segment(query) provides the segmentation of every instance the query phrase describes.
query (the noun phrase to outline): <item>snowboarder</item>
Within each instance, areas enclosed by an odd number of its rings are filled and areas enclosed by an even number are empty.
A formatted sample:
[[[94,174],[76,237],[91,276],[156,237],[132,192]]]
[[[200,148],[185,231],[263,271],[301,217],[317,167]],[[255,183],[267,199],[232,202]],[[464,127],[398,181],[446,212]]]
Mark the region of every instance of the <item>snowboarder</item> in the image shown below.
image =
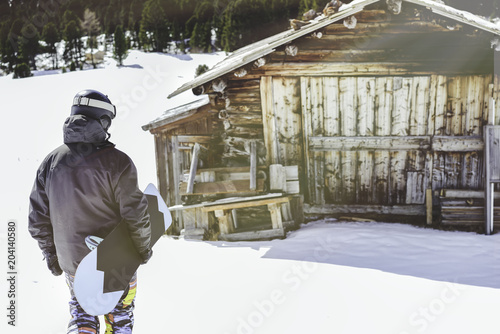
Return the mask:
[[[45,158],[38,170],[30,198],[29,230],[33,238],[37,240],[51,273],[57,276],[64,272],[71,293],[70,310],[72,318],[68,327],[68,333],[99,333],[99,318],[86,313],[79,305],[72,290],[75,272],[79,263],[90,251],[85,242],[85,238],[90,235],[103,238],[122,221],[127,222],[129,231],[134,244],[145,264],[152,255],[151,244],[151,230],[145,195],[138,189],[136,168],[129,157],[117,149],[109,140],[108,130],[116,113],[116,109],[107,96],[95,90],[84,90],[74,97],[70,115],[63,125],[64,144],[53,151]],[[136,285],[135,274],[126,291],[113,311],[105,316],[106,333],[131,333],[133,325],[133,314]]]

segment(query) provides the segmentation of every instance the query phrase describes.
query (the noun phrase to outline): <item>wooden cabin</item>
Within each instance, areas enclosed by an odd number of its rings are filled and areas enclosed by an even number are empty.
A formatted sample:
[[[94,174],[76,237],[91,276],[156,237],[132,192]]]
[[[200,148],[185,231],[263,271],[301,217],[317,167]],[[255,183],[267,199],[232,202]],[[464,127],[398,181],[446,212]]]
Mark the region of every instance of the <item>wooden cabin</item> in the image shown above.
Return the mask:
[[[355,0],[336,11],[309,21],[294,20],[290,29],[236,51],[209,71],[188,82],[170,95],[174,96],[190,89],[202,98],[191,104],[173,109],[143,127],[155,136],[160,191],[173,208],[178,230],[192,231],[199,236],[232,240],[280,237],[303,220],[303,215],[357,216],[362,217],[403,216],[430,224],[483,224],[484,218],[485,160],[485,126],[500,124],[498,76],[495,72],[496,48],[500,48],[500,27],[486,20],[431,0]],[[259,221],[272,220],[266,227],[239,222],[239,217],[253,216]],[[237,215],[235,210],[254,210]]]

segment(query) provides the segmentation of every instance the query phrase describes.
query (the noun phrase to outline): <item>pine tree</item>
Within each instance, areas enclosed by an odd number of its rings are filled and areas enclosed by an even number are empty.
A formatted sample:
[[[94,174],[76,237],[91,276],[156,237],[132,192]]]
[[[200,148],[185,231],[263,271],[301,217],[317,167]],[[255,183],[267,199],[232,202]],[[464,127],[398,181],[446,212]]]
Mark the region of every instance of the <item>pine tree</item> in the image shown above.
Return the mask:
[[[133,45],[140,49],[141,45],[139,37],[141,21],[141,17],[143,9],[143,2],[140,0],[133,0],[130,5],[129,12],[128,24],[128,28],[131,32]]]
[[[75,23],[79,23],[80,21],[79,17],[72,11],[70,10],[65,10],[65,11],[62,17],[61,24],[61,30],[64,30],[70,21],[75,21]]]
[[[82,32],[88,36],[87,43],[87,47],[91,49],[91,59],[93,67],[96,68],[95,59],[94,61],[93,51],[97,46],[97,38],[96,40],[97,35],[100,31],[100,25],[95,13],[91,11],[87,8],[84,13],[84,17],[80,24]]]
[[[127,52],[127,42],[121,25],[118,25],[115,30],[114,35],[114,54],[115,56],[118,60],[119,65],[122,66],[123,64],[123,59]]]
[[[224,18],[224,22],[222,30],[221,39],[221,45],[224,51],[231,51],[237,48],[240,44],[240,37],[241,35],[240,26],[237,21],[233,17],[233,16],[230,12],[226,12],[226,14]]]
[[[39,43],[40,37],[37,29],[34,25],[30,23],[26,23],[21,30],[21,36],[18,41],[19,50],[18,55],[19,60],[28,64],[32,68],[36,68],[35,58],[39,51]]]
[[[11,22],[9,21],[5,21],[0,24],[0,63],[9,63],[9,55],[10,51],[9,42],[9,38],[8,40],[10,30]]]
[[[57,68],[58,66],[57,52],[56,47],[56,43],[58,43],[60,39],[59,33],[57,29],[55,24],[52,22],[50,22],[44,26],[42,33],[42,40],[46,42],[48,46],[48,51],[52,54],[53,58],[53,69]]]
[[[75,62],[77,67],[79,67],[79,60],[81,57],[81,32],[78,24],[74,21],[70,21],[66,26],[63,32],[63,35],[66,42],[66,47],[65,52],[66,58]]]
[[[167,42],[170,41],[169,31],[165,13],[161,5],[159,0],[148,0],[145,4],[142,13],[140,38],[142,39],[142,43],[152,47],[153,51],[162,52]]]
[[[116,16],[117,9],[117,5],[115,0],[111,0],[108,5],[106,9],[104,18],[105,26],[105,31],[107,35],[111,35],[114,31],[116,27],[117,23],[117,19],[116,21],[117,15]]]
[[[190,42],[190,46],[195,52],[199,50],[201,52],[206,52],[210,50],[211,44],[211,27],[209,22],[204,23],[200,22],[197,22],[194,27],[191,37]]]
[[[11,24],[8,30],[7,37],[3,44],[3,61],[8,64],[8,72],[12,72],[15,66],[20,63],[19,54],[19,41],[22,36],[21,29],[22,31],[23,23],[20,19],[15,19]]]
[[[32,76],[32,74],[29,66],[25,63],[19,63],[21,64],[17,64],[14,69],[14,79],[20,78],[24,78]]]

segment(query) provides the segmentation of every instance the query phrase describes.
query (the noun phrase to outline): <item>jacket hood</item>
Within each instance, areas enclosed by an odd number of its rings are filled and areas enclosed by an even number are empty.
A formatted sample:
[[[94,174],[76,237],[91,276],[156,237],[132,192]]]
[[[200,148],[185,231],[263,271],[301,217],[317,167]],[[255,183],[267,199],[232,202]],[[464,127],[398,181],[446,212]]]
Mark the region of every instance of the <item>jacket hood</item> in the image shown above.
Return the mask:
[[[85,143],[98,144],[105,143],[107,140],[109,135],[104,129],[98,121],[87,117],[83,115],[72,115],[66,119],[63,127],[64,141],[65,144],[76,143]]]

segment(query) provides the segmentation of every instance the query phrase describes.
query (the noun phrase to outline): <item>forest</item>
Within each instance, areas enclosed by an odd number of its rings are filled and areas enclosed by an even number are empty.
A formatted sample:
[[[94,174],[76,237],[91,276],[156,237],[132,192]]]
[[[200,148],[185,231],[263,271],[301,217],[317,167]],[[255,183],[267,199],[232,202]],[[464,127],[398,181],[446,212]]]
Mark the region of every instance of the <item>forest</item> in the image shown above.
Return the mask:
[[[299,18],[310,9],[320,12],[329,0],[149,0],[145,1],[137,0],[0,0],[0,73],[6,74],[14,72],[16,77],[30,76],[31,70],[36,70],[36,56],[40,54],[49,54],[53,56],[53,68],[69,66],[70,70],[81,68],[86,61],[84,50],[97,50],[98,36],[104,35],[108,44],[113,45],[113,51],[120,64],[128,49],[136,49],[148,52],[211,52],[217,50],[231,51],[289,28],[289,19]],[[499,13],[500,0],[435,0],[494,20]],[[57,47],[63,42],[64,48],[62,55],[63,59],[58,59]],[[95,68],[96,64],[93,58],[89,61]],[[341,0],[346,4],[354,0]],[[384,5],[382,0],[378,5]]]

